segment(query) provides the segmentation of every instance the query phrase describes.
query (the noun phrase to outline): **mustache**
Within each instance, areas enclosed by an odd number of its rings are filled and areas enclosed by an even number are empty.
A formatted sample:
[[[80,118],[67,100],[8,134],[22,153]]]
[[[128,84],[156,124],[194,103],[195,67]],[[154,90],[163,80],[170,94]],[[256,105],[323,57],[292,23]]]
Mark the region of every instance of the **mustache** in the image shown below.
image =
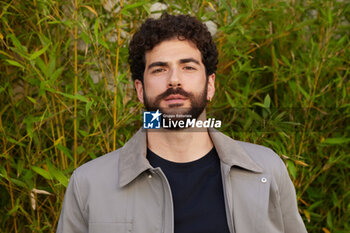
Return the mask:
[[[192,94],[187,92],[181,88],[179,87],[177,88],[170,88],[168,89],[164,92],[156,97],[156,102],[160,101],[160,100],[165,98],[171,95],[173,95],[178,94],[188,98],[192,97]]]

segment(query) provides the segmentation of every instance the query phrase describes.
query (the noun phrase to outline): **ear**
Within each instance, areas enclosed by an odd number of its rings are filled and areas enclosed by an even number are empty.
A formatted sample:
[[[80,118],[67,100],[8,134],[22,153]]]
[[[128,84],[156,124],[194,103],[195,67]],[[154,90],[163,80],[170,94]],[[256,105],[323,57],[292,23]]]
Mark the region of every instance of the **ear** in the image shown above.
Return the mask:
[[[142,82],[138,79],[136,79],[134,83],[135,84],[135,88],[137,93],[137,96],[139,100],[142,104],[144,104],[143,93],[143,86]]]
[[[210,102],[212,99],[215,93],[215,73],[214,73],[208,76],[208,83],[207,96],[207,100]]]

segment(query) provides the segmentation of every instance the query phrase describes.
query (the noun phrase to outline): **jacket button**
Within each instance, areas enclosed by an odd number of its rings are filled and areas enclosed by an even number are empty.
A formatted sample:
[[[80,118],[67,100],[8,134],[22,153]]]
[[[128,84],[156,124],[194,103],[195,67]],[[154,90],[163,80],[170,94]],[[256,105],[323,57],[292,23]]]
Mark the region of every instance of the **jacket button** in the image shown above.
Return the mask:
[[[262,176],[261,181],[262,183],[266,183],[267,182],[267,178],[263,177]]]
[[[152,175],[150,174],[149,173],[148,178],[152,178]]]

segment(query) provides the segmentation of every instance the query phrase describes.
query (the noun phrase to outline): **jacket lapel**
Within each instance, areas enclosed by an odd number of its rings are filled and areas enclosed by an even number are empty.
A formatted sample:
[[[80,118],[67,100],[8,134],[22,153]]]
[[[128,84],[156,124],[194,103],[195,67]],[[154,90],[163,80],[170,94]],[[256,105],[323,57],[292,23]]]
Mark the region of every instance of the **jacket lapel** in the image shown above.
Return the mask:
[[[236,141],[216,130],[210,128],[209,132],[212,140],[215,146],[221,161],[222,173],[227,213],[230,228],[233,228],[232,232],[240,233],[263,232],[263,216],[268,216],[268,212],[270,177],[264,174],[262,169],[247,153]]]
[[[137,132],[120,150],[119,173],[119,186],[122,187],[128,184],[143,172],[147,170],[152,168],[147,159],[146,160],[147,146],[147,139],[145,130],[141,128]]]
[[[236,141],[220,132],[212,128],[208,128],[209,134],[217,151],[221,161],[231,167],[233,166],[237,166],[242,168],[253,172],[260,173],[264,170],[255,162],[251,158],[245,151]]]

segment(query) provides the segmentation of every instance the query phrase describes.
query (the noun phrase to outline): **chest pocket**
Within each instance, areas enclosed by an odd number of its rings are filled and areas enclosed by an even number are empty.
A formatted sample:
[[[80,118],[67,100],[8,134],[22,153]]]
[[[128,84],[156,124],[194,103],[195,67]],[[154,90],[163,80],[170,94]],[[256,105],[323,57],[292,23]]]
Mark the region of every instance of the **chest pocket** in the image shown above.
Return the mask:
[[[131,233],[133,232],[132,227],[132,223],[124,222],[92,222],[94,223],[89,223],[89,233]]]

